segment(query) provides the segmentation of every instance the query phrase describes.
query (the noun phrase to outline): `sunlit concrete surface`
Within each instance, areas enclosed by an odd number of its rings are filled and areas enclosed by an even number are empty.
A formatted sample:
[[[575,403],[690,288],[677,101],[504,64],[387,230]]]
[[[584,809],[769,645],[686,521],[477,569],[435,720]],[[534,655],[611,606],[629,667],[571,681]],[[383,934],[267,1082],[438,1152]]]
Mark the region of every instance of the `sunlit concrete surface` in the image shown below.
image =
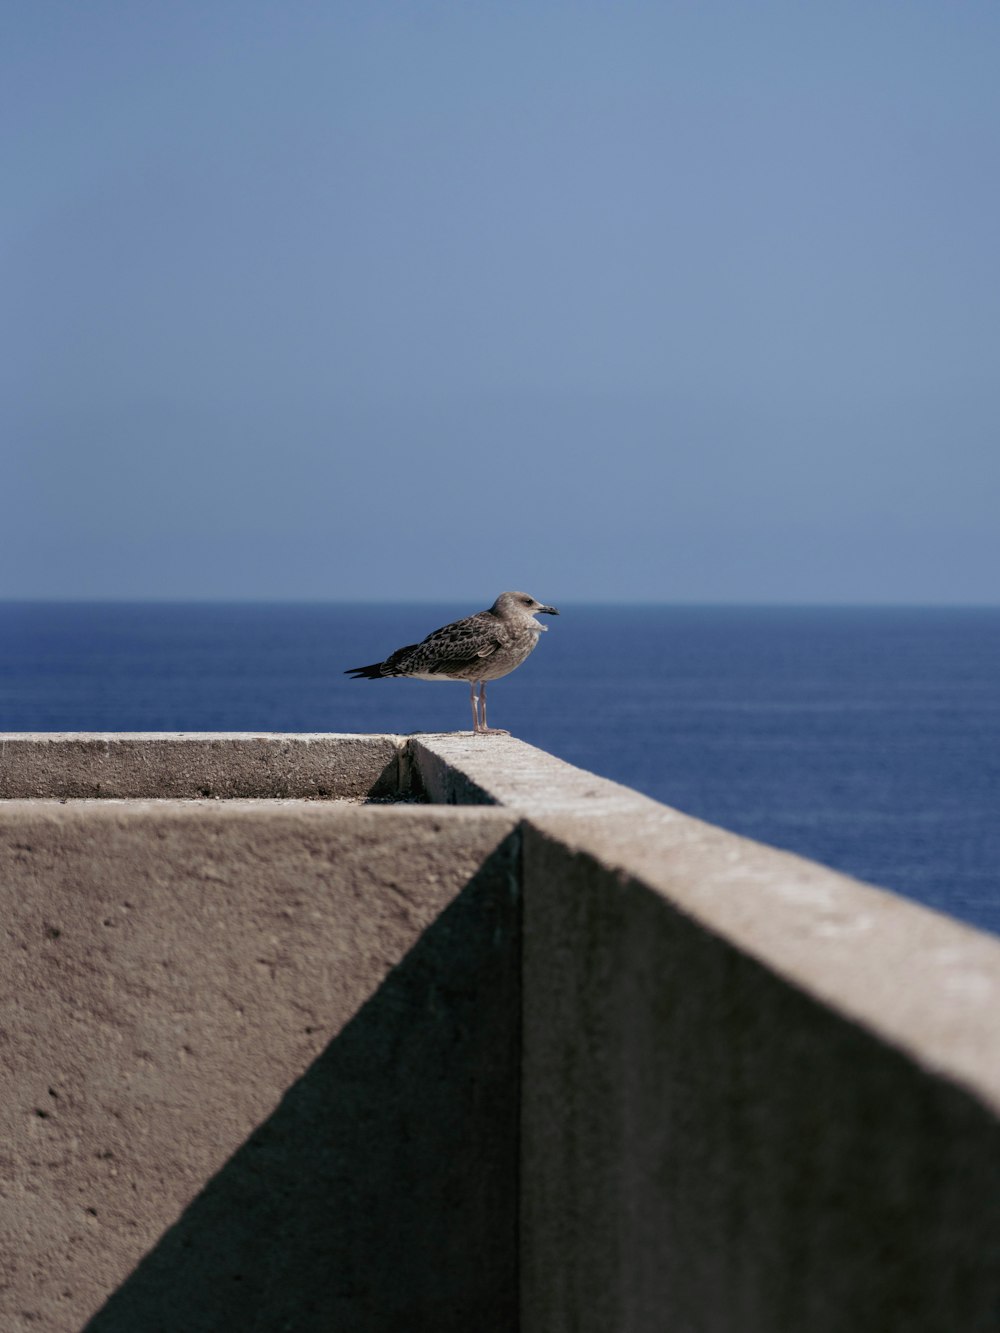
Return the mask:
[[[1000,1310],[1000,1024],[1000,942],[902,898],[695,820],[507,737],[13,736],[0,741],[5,1076],[2,1325],[13,1330],[258,1329],[612,1330],[995,1330]]]

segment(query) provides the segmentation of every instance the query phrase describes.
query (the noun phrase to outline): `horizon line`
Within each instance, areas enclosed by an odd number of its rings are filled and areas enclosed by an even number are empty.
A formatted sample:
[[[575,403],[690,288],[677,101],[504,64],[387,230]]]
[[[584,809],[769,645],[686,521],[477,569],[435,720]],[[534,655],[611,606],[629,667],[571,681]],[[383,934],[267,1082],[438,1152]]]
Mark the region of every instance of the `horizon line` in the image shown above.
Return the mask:
[[[181,596],[157,596],[38,596],[20,597],[0,596],[0,606],[35,605],[110,605],[175,606],[185,605],[306,606],[398,606],[419,605],[438,606],[471,599],[458,597],[352,598],[321,597]],[[926,600],[874,600],[826,599],[812,601],[797,599],[766,600],[690,599],[663,600],[650,598],[561,598],[561,605],[588,607],[644,607],[744,609],[1000,609],[1000,601]]]

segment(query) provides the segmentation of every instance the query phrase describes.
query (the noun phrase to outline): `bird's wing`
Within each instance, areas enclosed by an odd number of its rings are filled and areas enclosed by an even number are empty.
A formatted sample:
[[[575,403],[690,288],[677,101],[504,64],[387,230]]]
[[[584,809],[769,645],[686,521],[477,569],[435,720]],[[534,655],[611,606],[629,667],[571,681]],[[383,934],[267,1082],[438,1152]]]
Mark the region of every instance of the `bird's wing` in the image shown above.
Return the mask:
[[[415,644],[395,650],[384,662],[375,664],[373,667],[360,669],[366,673],[373,673],[372,678],[379,676],[392,676],[400,674],[398,670],[408,657],[420,646]]]
[[[408,665],[411,670],[416,663],[426,664],[425,669],[432,674],[445,674],[452,670],[465,668],[491,656],[507,642],[507,635],[503,625],[491,613],[483,612],[445,626],[431,633],[416,648]]]

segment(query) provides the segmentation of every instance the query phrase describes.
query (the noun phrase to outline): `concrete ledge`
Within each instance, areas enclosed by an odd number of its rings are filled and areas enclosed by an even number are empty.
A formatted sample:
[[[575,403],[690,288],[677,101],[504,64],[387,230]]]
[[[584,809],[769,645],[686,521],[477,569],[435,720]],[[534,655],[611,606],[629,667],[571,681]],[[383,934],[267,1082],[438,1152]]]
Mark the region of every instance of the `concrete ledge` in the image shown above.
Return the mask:
[[[70,1332],[104,1299],[87,1333],[130,1333],[170,1318],[189,1333],[279,1326],[599,1333],[675,1328],[700,1333],[995,1332],[1000,1304],[1000,941],[880,889],[707,825],[506,737],[183,736],[10,738],[0,749],[0,789],[23,798],[0,802],[0,873],[8,946],[4,967],[11,1094],[0,1115],[18,1174],[0,1212],[13,1333],[41,1325]],[[433,803],[370,808],[290,797],[412,792]],[[67,800],[99,792],[162,799]]]
[[[610,887],[633,881],[803,991],[909,1052],[919,1062],[968,1087],[987,1104],[1000,1111],[1000,940],[891,892],[861,882],[819,864],[719,829],[514,740],[445,736],[412,740],[414,778],[433,801],[493,803],[517,813],[533,831],[532,847],[554,844],[605,869]]]
[[[672,1328],[709,1333],[863,1333],[995,1331],[1000,1305],[1000,1031],[1000,941],[885,891],[697,821],[517,743],[447,737],[413,741],[414,778],[438,801],[490,801],[520,814],[523,830],[521,1305],[523,1333],[585,1333]]]
[[[0,736],[0,798],[54,797],[58,798],[341,797],[382,796],[399,793],[402,780],[398,765],[403,742],[398,737],[322,734],[216,733],[19,733]]]

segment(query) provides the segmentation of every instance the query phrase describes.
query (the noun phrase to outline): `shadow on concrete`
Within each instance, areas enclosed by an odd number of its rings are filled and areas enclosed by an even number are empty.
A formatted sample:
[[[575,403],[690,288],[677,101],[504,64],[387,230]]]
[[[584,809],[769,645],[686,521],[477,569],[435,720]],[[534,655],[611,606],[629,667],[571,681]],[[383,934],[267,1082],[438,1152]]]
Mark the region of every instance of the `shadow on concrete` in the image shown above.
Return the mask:
[[[410,799],[415,799],[410,789],[409,766],[407,758],[397,752],[389,762],[385,765],[371,784],[366,794],[367,800],[386,801],[396,801]],[[332,791],[323,791],[320,795],[333,795]]]
[[[274,1113],[256,1129],[85,1328],[85,1333],[207,1333],[294,1330],[298,1333],[382,1333],[390,1329],[508,1333],[517,1327],[516,1235],[520,1019],[518,862],[519,838],[515,832],[502,843],[370,999],[285,1095]]]

